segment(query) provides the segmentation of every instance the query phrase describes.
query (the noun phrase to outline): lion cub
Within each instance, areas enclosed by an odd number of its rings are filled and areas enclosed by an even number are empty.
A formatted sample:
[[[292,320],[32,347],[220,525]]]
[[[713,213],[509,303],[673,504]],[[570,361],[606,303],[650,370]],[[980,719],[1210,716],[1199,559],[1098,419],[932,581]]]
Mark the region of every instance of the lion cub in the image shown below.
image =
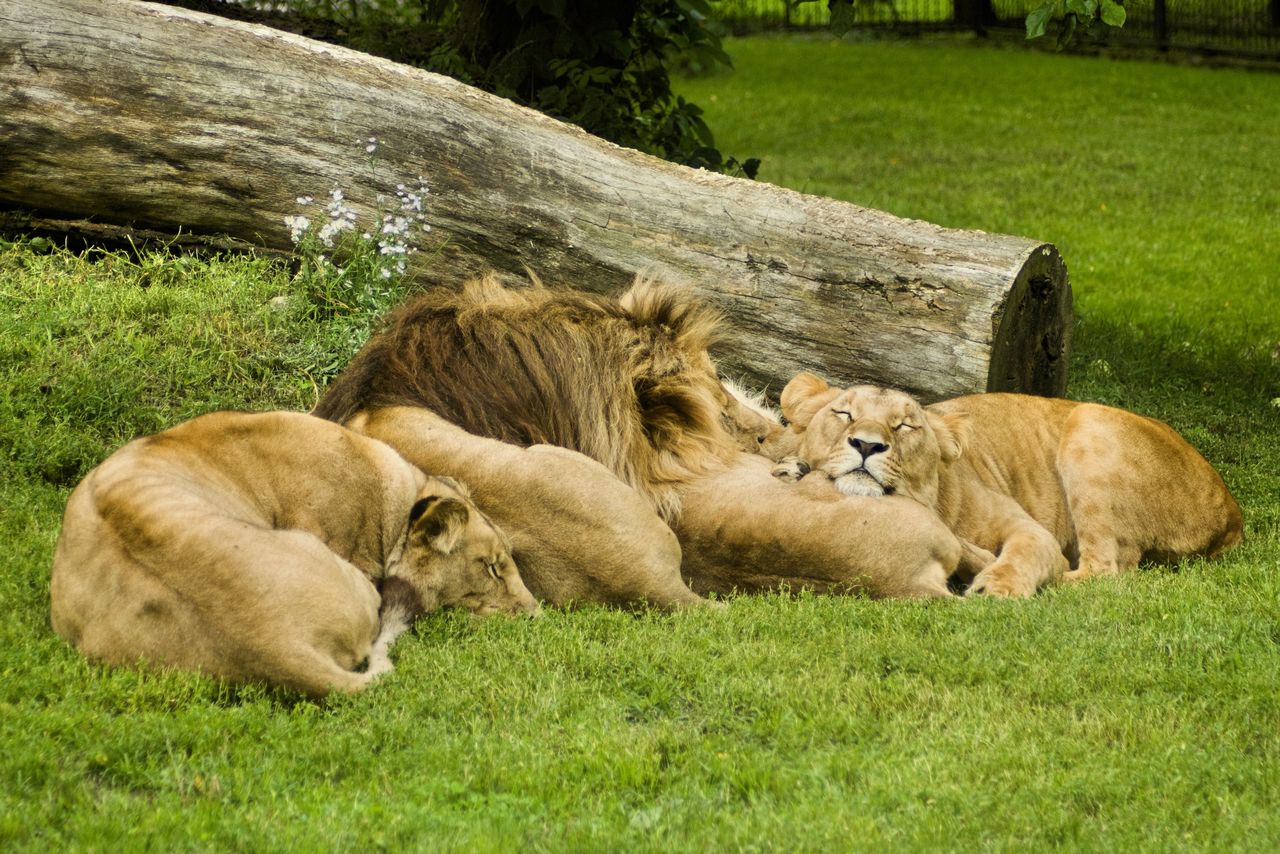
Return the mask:
[[[933,509],[966,544],[966,564],[976,572],[969,592],[1028,597],[1040,586],[1064,577],[1071,580],[1133,568],[1143,559],[1171,559],[1186,555],[1215,556],[1242,541],[1242,518],[1237,504],[1212,466],[1170,427],[1152,419],[1102,405],[1005,393],[971,395],[923,407],[906,393],[870,386],[835,389],[813,374],[800,373],[782,393],[782,411],[797,434],[798,452],[775,467],[775,476],[796,481],[812,468],[826,475],[844,495],[904,494]]]
[[[302,413],[212,413],[126,445],[91,472],[71,493],[55,554],[51,587],[53,629],[89,656],[114,664],[146,663],[197,670],[238,682],[261,680],[320,696],[331,690],[356,692],[392,668],[386,648],[417,613],[455,605],[479,613],[536,611],[538,607],[519,576],[504,535],[479,512],[456,481],[425,476],[384,444]],[[364,673],[352,670],[368,657]]]

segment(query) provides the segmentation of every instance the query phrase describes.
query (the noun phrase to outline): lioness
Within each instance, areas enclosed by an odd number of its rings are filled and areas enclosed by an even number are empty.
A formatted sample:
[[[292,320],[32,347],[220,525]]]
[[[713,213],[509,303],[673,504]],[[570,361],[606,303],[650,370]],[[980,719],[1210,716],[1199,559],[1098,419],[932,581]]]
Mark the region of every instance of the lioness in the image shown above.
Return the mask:
[[[382,443],[302,413],[212,413],[125,445],[90,473],[71,494],[55,554],[51,590],[54,631],[94,658],[123,666],[139,662],[197,670],[237,682],[263,680],[319,696],[331,690],[358,691],[392,667],[386,649],[415,613],[455,605],[479,613],[536,611],[537,605],[519,577],[504,536],[478,511],[456,481],[426,476]],[[370,664],[364,672],[352,671],[367,656]],[[380,634],[379,589],[384,592]]]
[[[1109,406],[997,392],[967,396],[924,407],[906,393],[870,386],[835,389],[813,374],[800,373],[782,393],[782,412],[799,435],[797,455],[773,470],[781,479],[798,480],[810,467],[830,479],[842,494],[860,496],[903,495],[935,510],[984,566],[969,585],[970,592],[1028,597],[1040,586],[1064,577],[1071,580],[1133,568],[1143,559],[1171,559],[1186,555],[1215,556],[1241,542],[1243,521],[1237,504],[1212,466],[1172,429],[1160,422]]]

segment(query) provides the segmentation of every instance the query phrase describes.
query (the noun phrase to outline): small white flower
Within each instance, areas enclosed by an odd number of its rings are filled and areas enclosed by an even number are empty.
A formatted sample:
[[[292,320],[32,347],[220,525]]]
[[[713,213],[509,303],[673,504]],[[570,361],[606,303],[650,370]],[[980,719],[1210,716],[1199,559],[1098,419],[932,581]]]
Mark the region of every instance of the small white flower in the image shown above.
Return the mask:
[[[284,221],[289,230],[291,239],[294,244],[298,244],[311,224],[309,218],[302,216],[285,216]]]

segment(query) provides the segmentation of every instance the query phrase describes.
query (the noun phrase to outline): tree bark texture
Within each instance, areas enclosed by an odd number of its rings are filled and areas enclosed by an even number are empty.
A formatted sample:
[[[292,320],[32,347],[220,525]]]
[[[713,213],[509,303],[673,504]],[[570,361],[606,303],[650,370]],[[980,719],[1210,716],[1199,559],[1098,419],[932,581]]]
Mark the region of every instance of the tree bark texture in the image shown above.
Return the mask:
[[[1073,306],[1065,268],[1054,246],[1016,237],[950,229],[751,181],[681,167],[617,146],[454,80],[269,28],[131,0],[0,0],[0,203],[54,217],[91,217],[102,223],[229,236],[277,250],[291,247],[284,217],[300,213],[298,195],[324,196],[336,186],[369,217],[379,194],[394,201],[395,186],[424,176],[431,188],[425,215],[434,227],[411,270],[425,285],[453,285],[492,268],[515,280],[527,267],[548,282],[603,292],[617,292],[638,273],[686,283],[728,315],[732,335],[716,352],[726,373],[774,392],[802,369],[839,383],[872,382],[902,387],[928,400],[988,389],[1061,394],[1065,388]],[[379,140],[375,156],[364,151],[370,136]]]

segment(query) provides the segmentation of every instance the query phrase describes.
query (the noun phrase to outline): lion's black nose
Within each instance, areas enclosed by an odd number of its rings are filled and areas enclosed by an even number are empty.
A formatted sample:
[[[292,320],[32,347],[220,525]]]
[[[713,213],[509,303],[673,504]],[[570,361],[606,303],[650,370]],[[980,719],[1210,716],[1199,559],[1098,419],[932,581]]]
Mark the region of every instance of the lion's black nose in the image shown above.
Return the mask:
[[[855,437],[850,437],[848,440],[849,444],[865,459],[888,450],[888,445],[881,443],[872,441],[868,441]]]

